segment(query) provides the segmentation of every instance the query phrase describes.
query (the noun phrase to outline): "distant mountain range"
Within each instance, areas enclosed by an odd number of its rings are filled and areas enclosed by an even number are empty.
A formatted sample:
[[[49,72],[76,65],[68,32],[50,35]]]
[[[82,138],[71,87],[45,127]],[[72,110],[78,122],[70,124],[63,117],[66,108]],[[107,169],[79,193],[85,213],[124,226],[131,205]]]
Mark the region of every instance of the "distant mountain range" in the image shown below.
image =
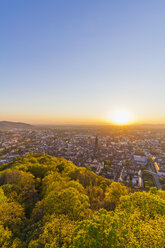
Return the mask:
[[[18,122],[3,121],[0,121],[0,130],[5,129],[10,129],[14,128],[21,129],[29,129],[33,128],[33,126],[29,124]]]

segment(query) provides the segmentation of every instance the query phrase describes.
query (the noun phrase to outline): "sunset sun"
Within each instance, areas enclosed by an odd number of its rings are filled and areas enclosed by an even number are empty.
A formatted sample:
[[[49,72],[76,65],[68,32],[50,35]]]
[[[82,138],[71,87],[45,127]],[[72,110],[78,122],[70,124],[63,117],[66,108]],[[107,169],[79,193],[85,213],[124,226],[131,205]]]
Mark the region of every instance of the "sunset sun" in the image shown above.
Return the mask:
[[[132,116],[130,112],[126,109],[119,109],[115,111],[114,112],[112,116],[112,122],[117,125],[126,125],[131,123],[132,121]]]

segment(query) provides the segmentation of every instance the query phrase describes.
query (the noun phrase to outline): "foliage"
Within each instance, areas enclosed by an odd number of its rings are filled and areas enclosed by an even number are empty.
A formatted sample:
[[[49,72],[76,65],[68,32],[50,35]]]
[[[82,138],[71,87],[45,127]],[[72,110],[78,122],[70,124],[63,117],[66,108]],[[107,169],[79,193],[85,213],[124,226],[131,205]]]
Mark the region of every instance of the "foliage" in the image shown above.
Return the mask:
[[[37,241],[35,240],[31,240],[31,242],[29,244],[29,248],[38,247],[44,247],[45,243],[46,245],[46,247],[52,247],[61,248],[59,247],[65,248],[70,246],[72,242],[73,233],[75,226],[76,226],[74,222],[69,220],[66,216],[62,215],[61,214],[58,218],[54,216],[51,217],[51,220],[46,223],[43,228],[43,233],[42,233]]]
[[[6,202],[7,202],[7,198],[4,193],[3,189],[0,187],[0,204],[2,204]]]
[[[153,176],[148,172],[143,170],[142,172],[143,176],[144,185],[146,190],[148,191],[151,187],[155,187],[155,182]]]
[[[47,155],[31,154],[18,159],[8,164],[1,166],[0,171],[0,247],[7,248],[73,248],[150,248],[155,247],[159,248],[164,247],[165,239],[165,192],[152,187],[151,177],[144,171],[146,189],[150,188],[149,192],[137,192],[131,193],[130,189],[119,183],[111,181],[97,175],[87,168],[77,167],[73,163],[62,158],[57,158]]]
[[[115,247],[116,240],[116,236],[115,232],[113,228],[113,215],[105,210],[100,210],[94,214],[92,219],[86,220],[80,223],[78,227],[75,230],[73,242],[73,248],[90,248],[94,247],[99,248],[106,248]]]
[[[55,213],[56,215],[63,214],[67,215],[70,219],[77,220],[84,218],[86,215],[88,216],[90,212],[89,207],[89,203],[88,196],[79,192],[78,191],[77,189],[70,187],[66,189],[63,189],[59,192],[55,191],[51,191],[48,195],[44,200],[44,207],[46,214],[51,214]]]
[[[112,182],[112,183],[107,189],[105,194],[106,200],[108,203],[108,209],[114,210],[117,205],[118,205],[120,201],[120,197],[124,195],[127,195],[128,194],[128,190],[125,186],[121,184],[116,182]]]

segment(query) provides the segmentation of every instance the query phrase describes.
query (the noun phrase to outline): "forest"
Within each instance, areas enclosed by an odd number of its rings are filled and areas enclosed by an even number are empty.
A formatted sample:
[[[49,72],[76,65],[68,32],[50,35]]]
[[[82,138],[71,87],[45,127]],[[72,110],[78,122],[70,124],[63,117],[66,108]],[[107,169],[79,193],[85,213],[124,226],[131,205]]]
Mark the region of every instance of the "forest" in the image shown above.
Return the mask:
[[[9,164],[1,165],[0,170],[0,247],[6,248],[10,247],[15,248],[109,248],[160,248],[165,247],[165,191],[159,191],[155,188],[151,187],[148,192],[136,192],[120,183],[111,181],[97,175],[88,168],[82,167],[78,167],[71,162],[61,158],[56,158],[48,155],[34,154],[30,154],[17,159]]]

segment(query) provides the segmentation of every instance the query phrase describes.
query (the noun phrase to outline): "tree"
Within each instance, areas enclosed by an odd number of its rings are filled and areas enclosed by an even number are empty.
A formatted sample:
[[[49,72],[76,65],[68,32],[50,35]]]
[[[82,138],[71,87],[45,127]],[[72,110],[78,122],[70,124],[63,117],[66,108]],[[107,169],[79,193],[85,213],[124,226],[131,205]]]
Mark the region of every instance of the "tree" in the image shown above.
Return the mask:
[[[92,219],[86,220],[85,220],[79,224],[79,226],[75,229],[73,241],[73,248],[94,248],[92,247],[99,248],[107,248],[116,247],[116,234],[112,224],[113,220],[113,214],[111,213],[106,212],[108,211],[101,209],[103,210],[100,210],[94,214]]]
[[[106,210],[101,210],[95,213],[91,219],[85,220],[81,222],[75,230],[74,234],[73,243],[73,248],[94,248],[92,247],[101,248],[120,248],[118,247],[130,248],[134,247],[135,248],[144,247],[142,248],[164,247],[165,239],[165,201],[159,197],[153,194],[147,193],[140,193],[134,193],[126,196],[122,196],[119,204],[115,211],[111,212],[107,212]]]
[[[3,181],[4,185],[2,187],[6,195],[10,201],[16,201],[23,205],[25,208],[26,213],[28,216],[31,212],[31,211],[38,199],[38,195],[36,190],[35,187],[35,182],[34,177],[31,173],[17,170],[13,169],[15,170],[8,169],[10,170],[5,170],[1,175],[2,178],[3,176]]]
[[[0,224],[0,247],[7,248],[12,246],[10,246],[12,242],[12,232],[8,230],[8,228],[5,229],[3,226],[3,225]]]
[[[155,187],[151,187],[149,191],[149,193],[154,194],[156,195],[157,193],[157,188]]]
[[[124,195],[127,195],[128,194],[128,190],[127,187],[126,187],[120,183],[114,182],[112,182],[110,186],[107,189],[105,193],[105,198],[107,202],[107,207],[106,205],[107,209],[109,209],[114,210],[119,203],[120,201],[120,197]]]
[[[38,240],[32,240],[29,245],[28,247],[31,248],[36,247],[34,248],[44,247],[46,243],[46,246],[47,248],[52,247],[61,248],[65,248],[70,247],[70,246],[72,243],[72,238],[75,226],[75,224],[74,222],[69,220],[66,216],[63,215],[58,217],[52,216],[50,221],[45,224],[43,228],[43,232],[40,236]]]
[[[165,241],[165,192],[151,187],[149,192],[140,192],[130,193],[129,189],[120,183],[112,182],[103,178],[84,168],[80,168],[62,158],[59,159],[46,155],[35,154],[26,156],[0,168],[0,247],[7,248],[49,248],[122,248],[160,248],[164,247]],[[107,209],[100,209],[102,207]]]
[[[132,194],[131,194],[121,197],[119,206],[118,207],[118,211],[122,211],[120,210],[130,213],[128,214],[133,214],[133,213],[138,211],[142,219],[150,219],[150,218],[154,219],[156,215],[165,216],[165,200],[162,199],[158,196],[157,195],[144,192],[136,192]]]
[[[86,188],[86,192],[89,198],[90,203],[91,207],[93,210],[97,210],[104,206],[104,195],[105,197],[103,189],[99,186],[89,186]]]
[[[80,193],[78,190],[71,187],[64,189],[59,192],[55,191],[50,192],[46,198],[44,200],[44,205],[45,213],[48,214],[62,214],[67,215],[70,219],[75,220],[81,219],[84,218],[89,215],[90,212],[89,207],[89,201],[88,197],[84,194]]]
[[[21,231],[25,224],[26,218],[25,220],[24,211],[22,207],[22,206],[17,203],[13,202],[10,203],[4,203],[0,205],[0,223],[4,225],[5,228],[9,228],[14,234],[19,235]]]
[[[7,198],[4,193],[3,189],[0,187],[0,204],[2,204],[6,202],[7,202]]]

